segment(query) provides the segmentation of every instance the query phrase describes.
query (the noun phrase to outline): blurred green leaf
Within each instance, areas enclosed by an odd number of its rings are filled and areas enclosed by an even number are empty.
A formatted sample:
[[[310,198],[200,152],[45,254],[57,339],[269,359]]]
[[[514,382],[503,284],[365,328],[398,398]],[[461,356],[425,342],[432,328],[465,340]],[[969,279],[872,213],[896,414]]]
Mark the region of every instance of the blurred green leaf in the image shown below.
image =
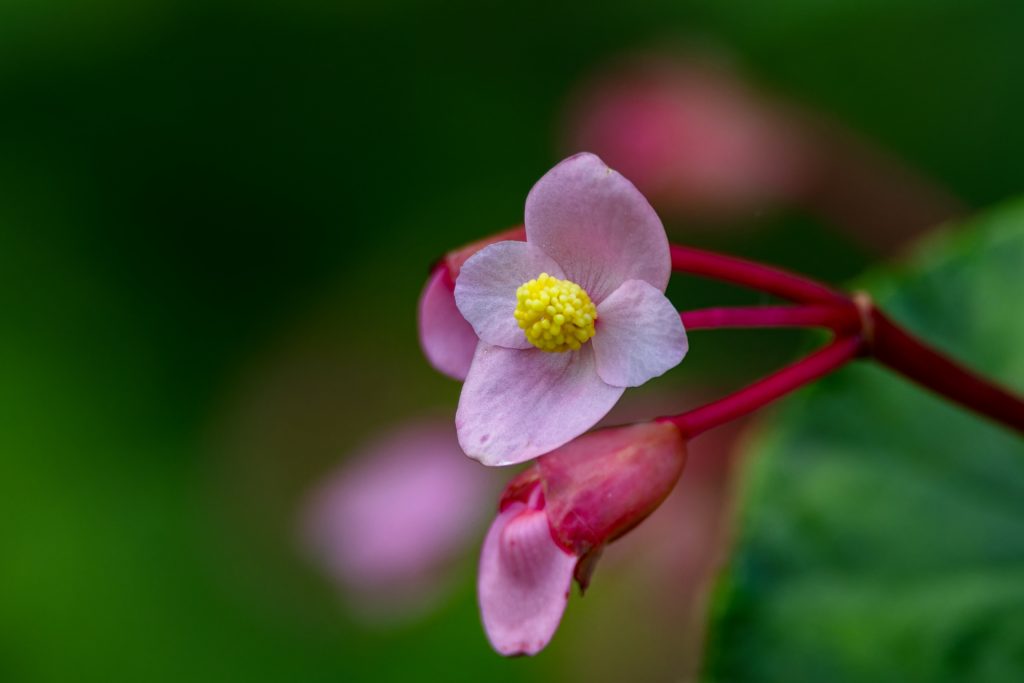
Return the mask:
[[[708,679],[724,681],[1018,681],[1024,679],[1024,439],[965,412],[864,361],[795,396],[757,440],[744,475],[737,546],[726,579],[719,585],[707,670]],[[877,276],[866,283],[883,307],[912,330],[979,371],[1019,391],[1024,389],[1024,318],[1021,297],[1024,269],[1024,203],[1017,203],[975,220],[967,229],[929,244],[904,271]]]

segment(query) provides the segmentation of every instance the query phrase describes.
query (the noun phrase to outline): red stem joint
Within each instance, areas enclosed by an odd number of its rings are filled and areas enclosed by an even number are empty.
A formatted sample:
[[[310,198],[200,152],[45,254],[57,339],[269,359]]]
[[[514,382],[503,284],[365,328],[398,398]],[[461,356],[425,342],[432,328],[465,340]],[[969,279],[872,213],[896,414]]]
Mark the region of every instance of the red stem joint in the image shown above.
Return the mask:
[[[735,327],[822,327],[834,333],[834,340],[822,349],[722,399],[679,415],[658,419],[673,422],[688,438],[747,414],[838,369],[858,356],[868,356],[924,387],[1024,435],[1024,401],[1008,391],[978,376],[916,338],[884,315],[864,292],[849,296],[813,280],[765,265],[687,247],[671,245],[673,270],[721,280],[790,300],[797,305],[736,308],[713,308],[680,313],[687,330]]]

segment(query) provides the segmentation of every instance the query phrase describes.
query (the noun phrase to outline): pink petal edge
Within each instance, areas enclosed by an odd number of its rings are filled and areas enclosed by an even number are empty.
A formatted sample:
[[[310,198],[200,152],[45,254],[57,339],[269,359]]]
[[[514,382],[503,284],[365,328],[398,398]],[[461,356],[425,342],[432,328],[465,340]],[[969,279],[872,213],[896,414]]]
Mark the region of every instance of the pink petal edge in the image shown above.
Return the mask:
[[[472,256],[463,264],[455,286],[455,299],[459,310],[476,332],[480,339],[489,344],[515,349],[532,348],[516,321],[514,314],[517,303],[516,292],[519,286],[545,272],[561,279],[565,276],[558,264],[538,248],[525,242],[505,241],[487,246]]]
[[[478,580],[478,599],[485,631],[494,649],[504,655],[535,654],[545,647],[556,631],[566,607],[577,558],[559,547],[552,538],[546,516],[542,510],[535,510],[522,503],[513,503],[498,515],[488,532],[481,552]]]
[[[421,346],[427,359],[436,370],[457,380],[464,380],[468,373],[478,339],[476,333],[457,308],[452,287],[447,280],[447,268],[443,265],[436,268],[429,278],[420,298],[418,309],[418,327]]]
[[[500,466],[520,463],[553,450],[588,430],[612,408],[624,392],[624,388],[610,386],[598,376],[593,350],[588,343],[576,352],[548,353],[536,349],[518,350],[494,346],[480,342],[461,393],[456,419],[460,445],[468,455],[489,466]]]
[[[678,365],[686,355],[688,348],[688,339],[679,314],[663,293],[646,282],[639,280],[627,280],[598,306],[598,329],[591,341],[596,356],[597,370],[602,380],[612,386],[625,387],[637,387]]]
[[[568,278],[584,288],[595,303],[599,303],[628,279],[644,280],[662,292],[668,284],[671,268],[668,241],[660,219],[643,195],[626,179],[593,154],[580,153],[561,162],[541,178],[533,187],[526,200],[525,217],[527,240],[557,261]]]

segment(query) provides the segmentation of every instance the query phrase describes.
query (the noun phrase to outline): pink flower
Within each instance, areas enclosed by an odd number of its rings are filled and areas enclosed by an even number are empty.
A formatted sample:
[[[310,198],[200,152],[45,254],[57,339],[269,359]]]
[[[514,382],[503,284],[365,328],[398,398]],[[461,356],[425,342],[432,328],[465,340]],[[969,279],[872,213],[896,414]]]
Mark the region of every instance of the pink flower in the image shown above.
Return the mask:
[[[655,509],[673,489],[686,461],[685,443],[678,429],[670,423],[657,422],[594,431],[544,456],[510,483],[502,497],[499,514],[487,534],[481,554],[478,582],[478,596],[485,630],[494,648],[503,655],[535,654],[549,643],[565,609],[573,576],[584,589],[602,548],[637,525]]]
[[[433,269],[420,298],[418,309],[418,320],[419,336],[422,348],[430,364],[440,372],[460,381],[465,379],[470,367],[478,339],[473,329],[458,310],[454,296],[454,285],[463,264],[468,258],[487,245],[504,240],[525,240],[524,226],[517,226],[448,253]]]
[[[798,199],[813,179],[816,161],[801,116],[761,96],[723,69],[694,62],[681,62],[666,58],[649,57],[607,74],[587,86],[574,100],[566,127],[569,146],[593,149],[621,169],[658,207],[685,215],[718,218],[731,217]]]
[[[567,112],[564,139],[570,149],[592,149],[630,178],[662,213],[714,222],[755,218],[767,210],[797,205],[875,249],[890,250],[916,234],[964,211],[960,202],[947,191],[871,141],[813,111],[759,91],[719,64],[655,54],[633,56],[625,63],[590,80],[573,98]]]
[[[407,612],[430,602],[438,593],[444,581],[447,565],[474,539],[483,519],[487,499],[496,488],[488,470],[464,458],[449,423],[426,421],[403,426],[348,460],[310,495],[302,520],[305,539],[315,558],[364,614]]]
[[[525,211],[526,242],[506,241],[488,245],[464,263],[454,288],[458,309],[480,338],[461,395],[456,421],[460,444],[466,453],[488,465],[506,465],[521,462],[559,447],[590,428],[611,409],[627,387],[637,386],[679,364],[687,350],[687,338],[677,311],[663,293],[670,275],[670,258],[666,234],[654,210],[632,184],[593,155],[584,153],[563,161],[537,182],[527,197]]]

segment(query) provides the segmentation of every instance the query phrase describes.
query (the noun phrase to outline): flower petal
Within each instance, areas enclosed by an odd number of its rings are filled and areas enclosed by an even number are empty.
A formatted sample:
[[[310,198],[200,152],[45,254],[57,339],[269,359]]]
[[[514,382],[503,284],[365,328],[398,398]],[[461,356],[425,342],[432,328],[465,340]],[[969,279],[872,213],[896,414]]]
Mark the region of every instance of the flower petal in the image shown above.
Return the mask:
[[[458,308],[480,338],[489,344],[518,349],[532,348],[514,317],[517,303],[516,292],[519,286],[545,272],[560,279],[565,276],[558,264],[537,247],[524,242],[507,241],[493,244],[477,252],[463,264],[455,286],[455,297]]]
[[[468,259],[484,248],[498,242],[509,241],[515,241],[526,242],[525,225],[519,225],[485,237],[447,253],[444,258],[453,280],[457,279],[462,266]]]
[[[557,628],[567,603],[573,572],[577,558],[559,547],[552,538],[546,516],[542,510],[531,509],[522,503],[514,503],[496,517],[485,539],[481,555],[478,580],[478,596],[484,628],[493,647],[502,655],[535,654],[546,646]]]
[[[468,372],[478,339],[472,327],[465,319],[456,306],[453,288],[448,279],[447,267],[440,266],[432,273],[421,295],[418,310],[418,326],[421,346],[428,360],[435,369],[457,380],[464,380]]]
[[[678,312],[661,291],[641,280],[627,280],[598,306],[598,325],[596,334],[591,340],[597,360],[597,370],[602,380],[610,385],[622,387],[638,386],[672,368],[682,360],[688,349],[688,340]]]
[[[583,153],[569,158],[557,165],[535,184],[526,200],[525,217],[527,239],[559,263],[568,278],[583,287],[598,304],[628,279],[642,279],[663,292],[670,276],[671,265],[667,238],[660,219],[642,194],[627,180],[593,154]]]
[[[490,466],[516,464],[555,449],[589,429],[614,406],[625,389],[606,384],[598,375],[593,351],[587,344],[577,351],[549,353],[536,349],[517,350],[494,346],[480,342],[461,393],[456,422],[461,447],[469,455]]]

